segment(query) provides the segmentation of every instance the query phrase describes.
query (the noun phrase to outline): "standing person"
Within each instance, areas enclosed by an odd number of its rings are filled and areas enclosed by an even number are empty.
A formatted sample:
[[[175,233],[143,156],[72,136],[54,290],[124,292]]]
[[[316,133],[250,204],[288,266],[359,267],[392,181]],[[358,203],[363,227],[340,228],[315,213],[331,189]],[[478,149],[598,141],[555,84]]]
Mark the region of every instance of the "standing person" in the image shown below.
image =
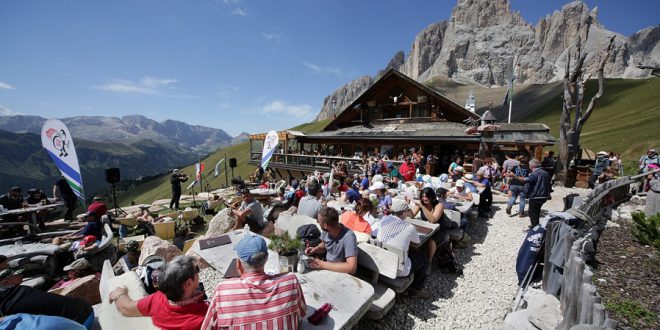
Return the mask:
[[[502,171],[503,173],[507,173],[511,171],[514,167],[519,165],[520,161],[516,159],[515,160],[515,155],[512,153],[505,155],[506,158],[502,165],[503,170]]]
[[[478,153],[475,153],[474,156],[472,163],[473,167],[472,166],[473,171],[473,175],[476,175],[476,173],[484,164],[483,160],[480,158]]]
[[[77,201],[77,197],[73,190],[64,176],[61,176],[59,180],[55,184],[53,188],[53,192],[54,198],[58,201],[63,200],[66,204],[66,211],[64,219],[68,221],[74,221],[73,212],[76,207]]]
[[[529,215],[531,224],[530,228],[532,228],[539,224],[540,211],[542,206],[550,197],[550,178],[548,173],[541,168],[541,164],[537,159],[532,159],[529,163],[531,172],[527,178],[520,176],[516,178],[525,182],[528,186],[526,193],[529,199]]]
[[[649,170],[647,167],[651,164],[660,164],[660,163],[657,151],[654,149],[648,149],[647,154],[642,156],[639,161],[638,168],[639,169],[638,173],[643,173]]]
[[[594,188],[595,184],[598,180],[598,178],[603,172],[610,164],[609,157],[608,153],[604,151],[599,151],[597,157],[592,175],[588,182],[590,188]]]
[[[554,152],[549,150],[548,155],[548,156],[543,159],[542,162],[542,166],[544,170],[548,173],[552,181],[552,179],[556,171],[557,163],[556,159],[554,157]]]
[[[178,210],[179,206],[179,202],[181,194],[181,182],[184,182],[188,180],[188,176],[185,174],[180,172],[178,169],[174,169],[172,174],[170,180],[172,191],[172,198],[169,206],[171,210],[172,209]]]
[[[522,156],[520,160],[520,164],[515,166],[506,173],[509,180],[509,184],[511,195],[508,202],[507,201],[506,213],[510,215],[512,207],[518,197],[520,197],[519,206],[519,217],[524,217],[525,199],[525,190],[524,185],[525,181],[524,179],[528,177],[529,173],[528,161],[526,157]],[[521,176],[523,179],[519,180]]]
[[[414,226],[404,220],[409,209],[408,204],[400,199],[396,199],[393,203],[391,209],[392,214],[384,216],[380,223],[380,227],[377,237],[382,242],[401,249],[406,257],[403,269],[397,270],[397,277],[403,277],[408,276],[411,272],[415,274],[408,297],[418,299],[427,299],[431,298],[430,292],[424,290],[424,282],[427,275],[425,271],[427,262],[424,252],[410,247],[410,243],[420,243],[419,237]]]
[[[307,312],[307,308],[301,286],[295,274],[289,273],[283,273],[275,275],[267,275],[264,270],[268,257],[268,249],[265,241],[261,236],[246,235],[237,243],[235,248],[238,258],[236,265],[240,277],[222,280],[216,287],[201,329],[207,330],[216,329],[258,328],[262,329],[285,328],[294,330],[299,328]]]

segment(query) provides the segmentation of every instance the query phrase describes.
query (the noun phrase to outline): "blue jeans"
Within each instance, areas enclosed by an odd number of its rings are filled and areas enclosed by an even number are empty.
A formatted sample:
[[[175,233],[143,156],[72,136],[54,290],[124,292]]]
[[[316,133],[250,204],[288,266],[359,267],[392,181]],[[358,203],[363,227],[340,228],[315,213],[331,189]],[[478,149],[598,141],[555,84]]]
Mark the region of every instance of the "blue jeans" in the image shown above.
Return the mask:
[[[525,205],[525,193],[524,186],[516,185],[512,185],[510,186],[511,196],[507,204],[510,207],[512,207],[518,197],[519,195],[520,197],[519,208],[519,212],[521,215],[524,211]]]

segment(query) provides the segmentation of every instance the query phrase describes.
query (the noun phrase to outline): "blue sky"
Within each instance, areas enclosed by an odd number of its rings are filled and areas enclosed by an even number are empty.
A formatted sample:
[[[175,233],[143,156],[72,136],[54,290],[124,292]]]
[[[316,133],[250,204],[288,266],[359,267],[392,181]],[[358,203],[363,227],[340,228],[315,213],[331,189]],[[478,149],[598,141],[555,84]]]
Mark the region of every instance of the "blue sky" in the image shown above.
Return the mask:
[[[252,133],[288,128],[313,119],[318,112],[324,97],[343,84],[362,75],[375,75],[399,49],[408,52],[416,34],[428,24],[449,18],[456,1],[319,1],[315,0],[269,1],[229,0],[199,1],[34,1],[5,0],[0,2],[0,114],[16,113],[58,118],[83,115],[117,116],[141,114],[159,121],[170,119],[223,129],[233,135],[246,131]],[[645,27],[659,24],[660,0],[599,1],[589,0],[588,7],[599,6],[600,21],[609,29],[627,35]],[[528,22],[535,24],[539,18],[559,9],[565,1],[511,0],[512,8],[519,11]]]

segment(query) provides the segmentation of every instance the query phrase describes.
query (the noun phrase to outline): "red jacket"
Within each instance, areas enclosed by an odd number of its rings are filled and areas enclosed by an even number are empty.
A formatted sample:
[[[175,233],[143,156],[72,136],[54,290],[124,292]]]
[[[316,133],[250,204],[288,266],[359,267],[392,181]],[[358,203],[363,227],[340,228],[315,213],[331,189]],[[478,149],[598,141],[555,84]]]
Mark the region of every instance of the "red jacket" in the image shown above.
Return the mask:
[[[400,166],[399,170],[405,181],[413,181],[414,179],[415,174],[416,170],[415,166],[412,162],[408,163],[409,162],[405,162]]]

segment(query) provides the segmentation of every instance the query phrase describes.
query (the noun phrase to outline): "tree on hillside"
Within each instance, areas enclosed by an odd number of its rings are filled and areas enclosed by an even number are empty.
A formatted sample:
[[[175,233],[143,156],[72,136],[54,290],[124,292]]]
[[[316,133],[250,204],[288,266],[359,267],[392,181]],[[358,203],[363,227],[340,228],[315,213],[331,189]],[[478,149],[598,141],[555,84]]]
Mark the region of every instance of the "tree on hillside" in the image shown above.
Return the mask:
[[[599,65],[597,68],[598,91],[590,100],[585,111],[583,108],[583,104],[585,97],[585,84],[590,78],[592,74],[585,74],[586,69],[583,66],[588,53],[582,53],[581,44],[581,39],[578,35],[575,54],[575,66],[571,71],[571,51],[568,52],[564,79],[564,99],[562,112],[559,125],[560,141],[558,168],[561,172],[559,179],[564,182],[566,175],[566,171],[570,163],[577,155],[579,151],[579,143],[581,131],[594,110],[596,102],[600,99],[604,92],[604,67],[609,58],[615,36],[611,37],[607,46],[600,57]],[[586,29],[585,40],[589,29],[590,24],[587,23]]]

